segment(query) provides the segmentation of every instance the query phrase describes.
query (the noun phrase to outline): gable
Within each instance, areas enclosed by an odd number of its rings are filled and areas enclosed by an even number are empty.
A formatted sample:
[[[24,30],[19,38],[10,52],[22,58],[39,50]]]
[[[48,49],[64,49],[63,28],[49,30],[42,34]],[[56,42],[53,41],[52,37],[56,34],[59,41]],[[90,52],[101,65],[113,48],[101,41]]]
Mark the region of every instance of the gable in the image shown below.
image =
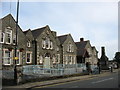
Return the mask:
[[[77,47],[71,35],[72,34],[68,34],[66,39],[64,43],[68,43],[66,44],[70,43],[73,44],[76,49],[77,49]]]
[[[8,15],[4,17],[0,20],[2,20],[2,30],[4,31],[6,27],[11,27],[13,30],[14,33],[16,30],[16,22],[12,15],[10,14],[8,14]],[[23,35],[23,32],[19,25],[18,26],[18,32],[21,32]]]
[[[32,33],[30,29],[24,32],[24,33],[29,40],[34,40],[33,34]]]

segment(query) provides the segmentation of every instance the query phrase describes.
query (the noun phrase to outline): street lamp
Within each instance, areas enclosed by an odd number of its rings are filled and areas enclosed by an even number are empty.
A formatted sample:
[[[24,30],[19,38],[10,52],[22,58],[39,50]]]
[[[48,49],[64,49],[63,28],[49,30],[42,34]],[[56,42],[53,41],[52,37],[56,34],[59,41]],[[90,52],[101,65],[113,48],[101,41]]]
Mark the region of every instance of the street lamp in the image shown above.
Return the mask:
[[[18,20],[19,8],[19,0],[17,2],[17,9],[16,22],[16,38],[15,47],[15,51],[14,55],[15,53],[14,64],[14,83],[17,84],[17,71],[16,64],[16,60],[18,60],[17,53],[17,37],[18,31],[17,33],[18,25]]]

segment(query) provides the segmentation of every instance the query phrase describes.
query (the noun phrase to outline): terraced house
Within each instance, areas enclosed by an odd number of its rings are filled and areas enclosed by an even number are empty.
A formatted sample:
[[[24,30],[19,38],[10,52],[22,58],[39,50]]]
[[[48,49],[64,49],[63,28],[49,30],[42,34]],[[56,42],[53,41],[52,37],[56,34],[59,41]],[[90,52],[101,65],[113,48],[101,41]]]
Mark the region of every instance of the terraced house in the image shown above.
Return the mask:
[[[56,37],[56,33],[55,31],[51,31],[48,25],[47,26],[33,30],[32,31],[33,36],[35,40],[34,43],[33,41],[35,47],[34,49],[34,53],[33,51],[34,55],[34,60],[36,63],[34,64],[41,65],[42,65],[44,69],[45,68],[52,68],[55,64],[59,64],[61,63],[60,58],[60,44],[57,38]]]
[[[15,54],[14,56],[15,51],[14,48],[15,50],[16,34],[16,23],[14,19],[10,13],[9,15],[8,15],[5,17],[0,19],[2,23],[2,26],[0,32],[0,42],[2,45],[2,51],[1,49],[2,53],[2,63],[3,69],[12,69],[12,68],[14,64],[14,60]],[[17,43],[17,54],[18,60],[16,62],[18,66],[24,65],[28,63],[27,60],[28,59],[30,59],[31,61],[32,53],[31,55],[27,55],[30,54],[33,51],[31,50],[32,51],[26,49],[27,47],[27,39],[21,28],[20,29],[19,25],[17,25],[18,27],[18,31],[17,29],[18,34]],[[30,51],[30,53],[28,52]]]
[[[75,44],[73,39],[71,35],[72,34],[65,34],[67,35],[58,36],[58,38],[60,42],[61,50],[61,54],[62,64],[77,64],[76,58],[77,52],[77,48],[76,44]]]
[[[90,41],[88,40],[84,41],[84,38],[80,38],[80,42],[76,42],[77,50],[77,63],[83,63],[88,64],[92,67],[93,66],[97,66],[98,60],[98,54],[97,56],[98,52],[94,46],[91,46]]]
[[[17,50],[17,58],[18,56],[17,64],[18,66],[27,65],[39,65],[43,68],[52,68],[56,65],[61,64],[70,64],[89,63],[92,65],[97,65],[98,60],[97,55],[98,52],[97,51],[95,47],[92,47],[89,40],[85,42],[83,38],[80,39],[80,42],[77,42],[75,43],[71,35],[72,34],[68,34],[59,36],[58,37],[56,32],[51,30],[49,26],[47,24],[45,27],[39,28],[33,30],[29,29],[23,32],[21,28],[17,24],[18,28],[18,40],[17,45],[18,43]],[[9,15],[8,15],[1,19],[0,20],[2,23],[1,27],[0,28],[0,43],[2,47],[0,49],[2,51],[1,55],[2,60],[2,64],[3,68],[9,68],[10,70],[10,66],[12,68],[14,64],[14,60],[15,54],[14,56],[15,51],[16,33],[16,23],[14,19],[10,13]]]

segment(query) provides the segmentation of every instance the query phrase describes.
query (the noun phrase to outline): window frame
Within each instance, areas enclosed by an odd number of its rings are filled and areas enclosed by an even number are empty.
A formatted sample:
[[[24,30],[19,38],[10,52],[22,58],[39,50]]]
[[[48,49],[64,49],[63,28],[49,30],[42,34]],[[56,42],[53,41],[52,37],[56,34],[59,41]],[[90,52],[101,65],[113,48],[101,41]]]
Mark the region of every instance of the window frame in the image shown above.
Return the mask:
[[[31,42],[29,41],[27,41],[27,47],[31,47]]]
[[[6,41],[5,39],[6,44],[10,44],[12,43],[12,29],[7,28],[5,29],[5,33]],[[11,35],[10,36],[10,43],[9,43],[7,39],[8,39],[7,34]],[[8,31],[9,31],[9,32],[8,33]]]
[[[3,57],[3,65],[11,65],[12,63],[12,56],[13,52],[8,50],[9,49],[3,49],[4,53]],[[5,61],[4,61],[6,58],[10,58],[10,64],[5,64]],[[9,51],[10,53],[10,57],[5,57],[5,51]]]
[[[26,63],[28,64],[32,63],[32,52],[28,52],[26,52]],[[27,62],[27,54],[29,53],[30,55],[30,62]]]

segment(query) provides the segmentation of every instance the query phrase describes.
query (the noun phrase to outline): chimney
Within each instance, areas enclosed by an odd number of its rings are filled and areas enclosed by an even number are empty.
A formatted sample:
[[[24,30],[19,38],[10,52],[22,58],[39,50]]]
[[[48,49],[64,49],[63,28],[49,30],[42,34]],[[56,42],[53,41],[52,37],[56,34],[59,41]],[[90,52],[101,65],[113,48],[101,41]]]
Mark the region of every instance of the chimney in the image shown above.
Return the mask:
[[[101,55],[105,55],[105,47],[101,47]]]
[[[84,39],[84,38],[80,38],[80,42],[85,40]]]

